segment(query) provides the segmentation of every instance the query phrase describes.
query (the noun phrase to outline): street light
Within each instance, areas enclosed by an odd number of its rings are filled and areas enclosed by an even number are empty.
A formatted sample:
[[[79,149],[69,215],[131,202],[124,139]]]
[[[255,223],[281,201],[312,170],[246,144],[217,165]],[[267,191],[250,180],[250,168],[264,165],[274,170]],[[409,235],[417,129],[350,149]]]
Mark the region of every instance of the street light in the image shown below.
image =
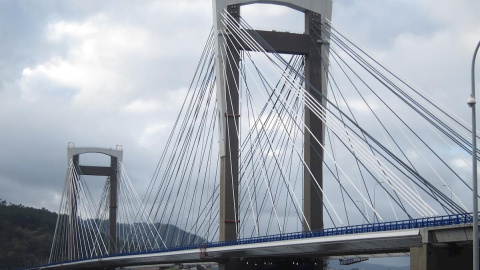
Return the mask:
[[[445,184],[443,185],[441,185],[447,187],[450,191],[450,196],[451,194],[450,198],[452,201],[452,190],[449,185]]]
[[[375,209],[374,214],[374,219],[376,218],[378,222],[378,219],[376,211],[376,189],[377,185],[379,185],[380,183],[380,185],[384,183],[382,180],[381,182],[377,182],[374,187],[374,211]],[[375,223],[375,220],[374,221]]]
[[[475,106],[476,102],[475,97],[475,76],[474,72],[475,68],[475,61],[478,50],[480,46],[480,41],[476,47],[473,58],[472,63],[471,73],[472,85],[472,90],[470,98],[467,100],[467,104],[472,108],[472,156],[473,178],[473,242],[473,270],[479,270],[479,253],[478,230],[478,203],[477,196],[478,198],[477,179],[477,162],[476,123],[476,111]]]

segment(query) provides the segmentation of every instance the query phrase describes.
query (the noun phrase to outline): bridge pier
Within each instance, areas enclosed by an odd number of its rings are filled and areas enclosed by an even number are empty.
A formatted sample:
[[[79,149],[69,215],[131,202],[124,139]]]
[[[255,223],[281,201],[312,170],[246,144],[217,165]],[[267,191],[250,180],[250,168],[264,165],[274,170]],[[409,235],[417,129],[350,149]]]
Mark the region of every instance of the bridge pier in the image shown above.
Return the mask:
[[[429,270],[464,269],[473,269],[472,230],[471,225],[457,225],[455,226],[448,226],[432,228],[425,228],[420,231],[422,242],[421,246],[410,247],[410,269],[415,270]]]
[[[436,270],[459,269],[472,269],[473,261],[472,249],[471,245],[466,245],[448,244],[440,246],[435,246],[431,244],[424,244],[420,247],[410,247],[410,270]]]

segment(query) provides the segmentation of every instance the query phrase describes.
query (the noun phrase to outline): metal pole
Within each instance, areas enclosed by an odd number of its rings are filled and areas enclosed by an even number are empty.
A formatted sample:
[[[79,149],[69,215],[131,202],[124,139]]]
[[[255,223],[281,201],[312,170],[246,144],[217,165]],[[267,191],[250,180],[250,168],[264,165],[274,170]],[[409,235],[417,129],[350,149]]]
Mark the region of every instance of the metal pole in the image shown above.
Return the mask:
[[[474,72],[475,68],[475,61],[478,50],[480,46],[480,40],[476,47],[473,58],[472,63],[472,70],[471,74],[472,82],[472,89],[471,96],[467,103],[472,109],[472,155],[473,177],[473,270],[479,270],[479,252],[478,229],[478,201],[477,172],[477,160],[476,125],[475,90],[475,76]]]

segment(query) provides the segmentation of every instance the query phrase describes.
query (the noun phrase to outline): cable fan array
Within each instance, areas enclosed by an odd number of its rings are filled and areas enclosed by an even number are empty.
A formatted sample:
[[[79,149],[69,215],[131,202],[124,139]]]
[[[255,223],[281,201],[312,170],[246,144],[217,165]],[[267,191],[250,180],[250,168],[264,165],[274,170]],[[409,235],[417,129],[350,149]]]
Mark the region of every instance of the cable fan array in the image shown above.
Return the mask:
[[[302,230],[302,224],[308,223],[302,209],[302,185],[304,174],[310,171],[303,157],[305,132],[311,133],[304,120],[305,107],[313,112],[325,124],[325,143],[323,147],[323,164],[315,164],[325,168],[323,187],[319,185],[324,201],[323,208],[327,218],[324,222],[327,227],[415,218],[466,212],[468,208],[457,193],[472,190],[461,170],[452,164],[452,159],[467,162],[472,147],[468,143],[469,125],[423,92],[410,85],[349,39],[329,22],[313,24],[309,32],[316,34],[311,41],[317,50],[322,51],[318,39],[330,41],[328,54],[322,53],[322,64],[328,72],[328,96],[321,97],[326,101],[324,106],[304,90],[310,84],[304,77],[305,57],[266,53],[273,50],[242,18],[238,20],[224,11],[222,37],[227,41],[219,56],[227,61],[224,65],[224,74],[239,70],[238,81],[233,82],[240,97],[241,117],[235,133],[227,135],[239,137],[239,198],[235,203],[239,208],[238,238],[268,235]],[[152,220],[173,225],[198,235],[206,241],[218,241],[219,163],[216,124],[218,120],[217,103],[219,98],[231,103],[231,97],[215,95],[214,37],[211,32],[182,108],[162,154],[144,201],[152,205],[148,213]],[[441,185],[455,186],[458,191],[450,197],[447,189],[440,190]],[[241,55],[241,62],[229,61],[235,55]],[[186,238],[176,244],[194,244]],[[239,48],[227,44],[243,44],[249,48]]]
[[[109,211],[110,204],[109,200],[110,182],[108,178],[105,184],[99,201],[95,201],[94,197],[90,191],[86,182],[71,159],[68,169],[53,241],[49,263],[101,257],[110,255],[108,245],[110,236],[108,227]],[[116,236],[117,242],[114,253],[130,253],[165,248],[165,244],[158,230],[160,226],[153,224],[143,212],[138,210],[143,208],[139,198],[122,164],[119,161],[117,176],[118,183],[117,190],[117,215]]]
[[[157,250],[219,241],[219,177],[220,169],[218,121],[225,121],[216,108],[220,102],[232,102],[230,95],[222,96],[216,92],[215,58],[225,59],[220,72],[240,75],[227,85],[234,85],[240,99],[240,120],[234,132],[226,135],[239,141],[239,176],[238,199],[233,202],[239,209],[236,225],[237,238],[243,238],[297,232],[310,227],[303,211],[303,184],[306,175],[317,186],[324,203],[317,207],[325,212],[325,228],[468,212],[469,204],[462,200],[472,189],[467,179],[472,147],[469,142],[470,126],[426,93],[411,85],[350,39],[330,22],[314,22],[309,29],[312,47],[322,56],[321,65],[327,73],[327,96],[305,79],[305,56],[277,54],[243,18],[234,18],[224,11],[222,38],[226,41],[220,51],[216,51],[215,34],[211,31],[180,112],[176,119],[144,198],[139,198],[122,165],[118,165],[118,216],[115,254]],[[100,200],[94,200],[82,175],[70,160],[51,253],[50,262],[109,256],[108,242],[109,180],[105,185]],[[304,157],[304,139],[307,134],[321,146],[323,151],[316,153],[323,163],[309,166]],[[305,122],[306,108],[324,124],[325,137],[319,139]],[[323,167],[323,184],[311,174],[313,166]],[[314,98],[305,88],[314,89],[323,101]],[[241,62],[230,61],[239,55]]]

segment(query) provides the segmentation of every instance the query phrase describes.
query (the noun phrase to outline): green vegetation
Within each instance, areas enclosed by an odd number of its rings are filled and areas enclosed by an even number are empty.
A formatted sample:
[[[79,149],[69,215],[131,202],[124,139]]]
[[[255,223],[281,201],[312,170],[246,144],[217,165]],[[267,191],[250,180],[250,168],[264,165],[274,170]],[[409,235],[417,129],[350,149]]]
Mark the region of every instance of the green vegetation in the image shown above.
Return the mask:
[[[0,270],[42,265],[47,263],[49,256],[58,215],[44,208],[40,209],[7,203],[6,201],[0,199]],[[190,242],[204,242],[204,240],[195,234],[191,234],[173,225],[165,225],[156,223],[156,225],[160,233],[164,236],[163,239],[167,245],[174,246],[178,244],[184,245]],[[128,230],[130,225],[120,224],[120,230]],[[119,239],[120,244],[124,239]]]
[[[51,212],[46,209],[37,209],[21,205],[7,204],[5,200],[0,200],[0,270],[9,269],[42,264],[48,260],[57,218],[57,214]]]

